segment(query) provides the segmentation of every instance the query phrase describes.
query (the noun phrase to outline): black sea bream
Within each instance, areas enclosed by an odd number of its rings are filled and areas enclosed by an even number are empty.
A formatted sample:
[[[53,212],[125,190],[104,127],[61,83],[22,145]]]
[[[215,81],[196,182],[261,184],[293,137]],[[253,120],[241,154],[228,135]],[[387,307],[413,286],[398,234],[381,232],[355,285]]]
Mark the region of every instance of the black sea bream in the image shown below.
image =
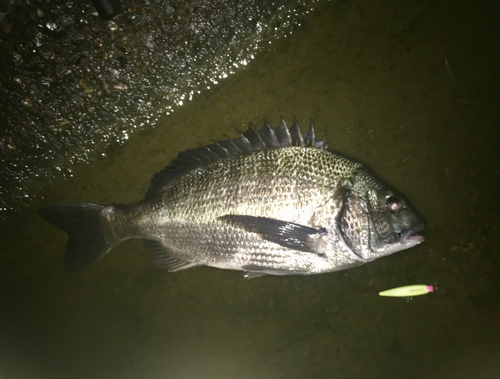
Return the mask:
[[[168,166],[155,176],[143,200],[127,205],[66,204],[49,206],[38,210],[44,218],[69,234],[65,257],[65,268],[72,270],[81,269],[103,256],[120,242],[130,238],[142,238],[148,241],[152,259],[157,267],[177,271],[198,266],[204,266],[245,271],[247,277],[265,275],[317,274],[347,269],[414,246],[424,241],[423,237],[414,234],[424,228],[425,223],[411,208],[406,199],[382,182],[364,165],[326,150],[326,140],[316,140],[313,126],[303,135],[296,120],[289,129],[282,119],[280,126],[273,130],[265,121],[263,129],[256,130],[251,126],[242,136],[183,152]]]

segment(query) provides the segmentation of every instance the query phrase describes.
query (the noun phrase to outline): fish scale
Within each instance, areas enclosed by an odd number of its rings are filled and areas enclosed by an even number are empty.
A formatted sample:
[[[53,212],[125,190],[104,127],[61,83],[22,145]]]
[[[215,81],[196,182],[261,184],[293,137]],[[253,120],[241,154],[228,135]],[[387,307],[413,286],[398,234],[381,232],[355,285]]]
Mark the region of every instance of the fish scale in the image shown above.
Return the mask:
[[[365,166],[358,162],[326,150],[326,139],[317,142],[313,126],[303,135],[296,119],[289,129],[283,119],[274,131],[266,122],[261,130],[250,127],[241,137],[182,152],[172,163],[154,177],[144,199],[129,205],[65,204],[45,207],[39,211],[43,217],[69,234],[64,263],[68,269],[81,269],[104,255],[115,245],[128,238],[142,238],[148,241],[151,257],[157,267],[175,271],[198,266],[205,266],[246,271],[248,276],[310,274],[336,271],[360,265],[421,243],[424,238],[414,234],[424,228],[424,222],[404,197],[386,185]]]

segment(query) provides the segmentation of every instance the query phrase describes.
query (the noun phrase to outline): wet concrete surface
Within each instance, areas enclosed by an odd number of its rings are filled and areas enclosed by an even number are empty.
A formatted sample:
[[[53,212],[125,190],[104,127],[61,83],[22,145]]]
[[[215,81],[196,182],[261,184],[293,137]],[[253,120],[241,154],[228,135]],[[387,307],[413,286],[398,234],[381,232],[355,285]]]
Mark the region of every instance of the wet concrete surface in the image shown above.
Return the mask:
[[[71,176],[72,166],[78,162],[90,162],[98,156],[104,156],[114,147],[123,145],[137,131],[148,132],[156,128],[158,117],[169,113],[201,91],[205,91],[246,64],[270,41],[292,32],[314,7],[316,3],[292,1],[203,1],[123,0],[122,5],[123,12],[110,20],[99,18],[91,2],[63,0],[47,1],[4,1],[0,10],[0,160],[2,175],[0,179],[0,218],[5,219],[11,214],[38,202],[41,188],[55,177]]]

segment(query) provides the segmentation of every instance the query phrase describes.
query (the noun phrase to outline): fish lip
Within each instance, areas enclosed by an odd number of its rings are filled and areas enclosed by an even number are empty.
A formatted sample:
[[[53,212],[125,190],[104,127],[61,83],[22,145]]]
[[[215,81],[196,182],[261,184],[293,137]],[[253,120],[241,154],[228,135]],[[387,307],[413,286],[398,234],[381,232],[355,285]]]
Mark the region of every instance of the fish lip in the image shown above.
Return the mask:
[[[425,221],[421,221],[405,231],[403,235],[403,239],[408,240],[416,240],[414,241],[420,243],[424,241],[424,237],[419,235],[416,235],[416,233],[424,229],[426,225]]]

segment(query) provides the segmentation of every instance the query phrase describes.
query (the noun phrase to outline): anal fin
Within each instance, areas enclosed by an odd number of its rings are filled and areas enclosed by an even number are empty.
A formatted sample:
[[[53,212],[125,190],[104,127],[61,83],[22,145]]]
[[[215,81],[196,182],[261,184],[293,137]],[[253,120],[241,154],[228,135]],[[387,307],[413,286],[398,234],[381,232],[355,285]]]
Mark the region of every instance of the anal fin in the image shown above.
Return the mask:
[[[146,244],[150,253],[150,256],[154,265],[159,269],[166,269],[170,272],[182,271],[190,268],[202,266],[201,265],[193,262],[189,262],[180,258],[173,256],[165,246],[160,242],[152,240],[146,240]]]

